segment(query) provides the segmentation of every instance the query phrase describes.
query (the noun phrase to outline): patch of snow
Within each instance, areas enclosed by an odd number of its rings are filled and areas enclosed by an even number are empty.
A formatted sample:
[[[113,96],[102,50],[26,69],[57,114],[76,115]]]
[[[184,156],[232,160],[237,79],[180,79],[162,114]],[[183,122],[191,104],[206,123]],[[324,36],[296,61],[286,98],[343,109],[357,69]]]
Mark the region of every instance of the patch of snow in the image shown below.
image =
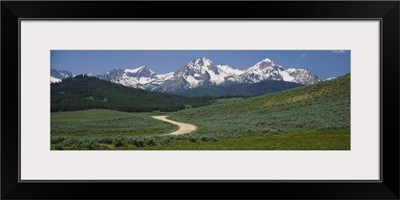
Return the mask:
[[[172,78],[173,77],[175,72],[171,72],[169,73],[156,75],[157,78],[160,79],[168,80]]]
[[[145,68],[145,65],[144,65],[140,67],[135,69],[125,69],[125,72],[134,73],[135,73]]]
[[[50,76],[50,83],[57,83],[62,81],[63,80]]]
[[[218,84],[222,84],[220,83],[224,82],[225,78],[226,77],[220,74],[219,75],[215,74],[213,71],[208,71],[208,72],[210,76],[210,81],[213,83]]]
[[[265,59],[260,62],[271,62],[273,61],[268,58],[265,58]]]
[[[331,77],[326,79],[323,81],[327,81],[332,80],[338,78],[336,77]]]
[[[194,77],[190,76],[184,76],[184,77],[189,84],[190,84],[190,88],[192,88],[197,87],[199,83],[198,84],[198,79],[197,81]]]
[[[154,80],[146,77],[141,77],[140,79],[139,77],[138,83],[142,84],[146,84],[151,82]]]
[[[281,71],[279,72],[285,82],[286,81],[290,82],[294,81],[295,78],[291,76],[290,75],[287,71]]]
[[[219,71],[226,75],[230,76],[233,75],[240,75],[244,73],[244,70],[236,69],[232,67],[231,67],[228,65],[218,65],[216,66],[219,70]]]
[[[200,60],[202,60],[204,66],[209,66],[214,64],[210,61],[212,60],[210,60],[204,57]]]

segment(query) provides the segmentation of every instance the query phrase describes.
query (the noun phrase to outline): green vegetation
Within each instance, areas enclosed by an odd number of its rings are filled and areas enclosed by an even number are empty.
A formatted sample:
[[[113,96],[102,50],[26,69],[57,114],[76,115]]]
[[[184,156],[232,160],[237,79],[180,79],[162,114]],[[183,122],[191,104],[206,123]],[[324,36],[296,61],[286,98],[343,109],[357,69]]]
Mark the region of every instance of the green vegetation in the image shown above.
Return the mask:
[[[267,80],[256,83],[233,83],[222,85],[201,86],[196,88],[184,91],[176,94],[189,97],[211,96],[217,97],[224,96],[252,96],[268,94],[277,92],[301,86],[303,85],[295,83],[290,82],[280,81]]]
[[[190,98],[177,95],[156,92],[152,92],[123,86],[118,84],[92,77],[80,75],[72,78],[63,79],[63,81],[59,83],[51,83],[51,112],[82,110],[98,108],[96,109],[108,109],[129,112],[147,112],[156,111],[169,112],[184,109],[184,105],[190,105],[193,107],[208,105],[210,98],[204,97]]]
[[[309,130],[305,130],[275,135],[247,135],[243,136],[235,135],[204,135],[190,134],[174,136],[144,135],[134,136],[95,137],[97,136],[86,137],[56,136],[52,137],[51,146],[53,150],[134,150],[350,150],[350,128],[343,129]]]
[[[64,112],[56,112],[51,113],[51,133],[52,137],[56,136],[83,137],[117,136],[128,136],[148,134],[162,134],[177,130],[177,126],[158,120],[153,119],[149,116],[162,114],[164,113],[128,113],[109,110],[94,109],[92,110]]]
[[[336,79],[308,86],[299,87],[272,94],[248,98],[223,99],[216,101],[212,101],[212,105],[179,111],[174,113],[128,113],[106,110],[94,110],[51,113],[51,149],[56,150],[73,150],[77,149],[96,150],[350,150],[350,73]],[[159,134],[171,132],[177,129],[174,125],[150,118],[154,115],[170,115],[173,120],[196,125],[197,131],[187,134],[175,136]],[[107,102],[112,101],[107,95]]]
[[[273,94],[243,99],[243,100],[217,104],[199,108],[179,111],[172,115],[171,119],[198,126],[196,134],[249,134],[253,133],[272,134],[291,132],[299,130],[315,130],[350,127],[350,73],[344,76],[333,80],[307,86],[305,86],[287,90]]]

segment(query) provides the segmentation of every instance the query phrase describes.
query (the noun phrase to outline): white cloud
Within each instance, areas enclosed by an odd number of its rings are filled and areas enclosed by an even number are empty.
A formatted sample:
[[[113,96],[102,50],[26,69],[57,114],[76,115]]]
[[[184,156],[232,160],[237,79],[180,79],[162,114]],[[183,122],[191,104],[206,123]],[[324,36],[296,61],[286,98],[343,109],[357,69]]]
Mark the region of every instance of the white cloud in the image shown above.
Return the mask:
[[[346,51],[344,50],[332,50],[332,53],[339,54],[346,53]]]
[[[301,58],[305,58],[306,56],[306,54],[304,54],[300,55]]]

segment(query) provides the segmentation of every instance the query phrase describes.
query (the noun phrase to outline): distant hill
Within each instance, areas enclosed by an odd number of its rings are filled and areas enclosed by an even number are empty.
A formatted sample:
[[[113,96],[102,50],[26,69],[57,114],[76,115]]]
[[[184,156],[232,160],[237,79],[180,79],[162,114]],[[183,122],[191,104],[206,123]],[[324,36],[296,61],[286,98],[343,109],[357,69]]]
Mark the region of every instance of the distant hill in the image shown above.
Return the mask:
[[[255,83],[233,83],[222,85],[218,85],[202,86],[192,89],[187,90],[182,92],[175,93],[184,96],[192,97],[203,96],[208,95],[217,97],[220,96],[233,96],[238,95],[243,96],[251,96],[267,94],[276,92],[301,86],[304,86],[301,84],[283,81],[268,80]]]
[[[350,73],[332,80],[326,81],[311,85],[286,90],[281,92],[217,104],[194,109],[178,111],[170,118],[180,121],[197,125],[199,133],[224,133],[231,134],[260,133],[270,134],[300,130],[314,130],[325,129],[346,128],[350,127]]]
[[[156,92],[152,92],[128,87],[118,84],[92,77],[80,75],[63,79],[62,82],[51,84],[51,112],[63,111],[80,110],[99,108],[100,109],[109,109],[121,111],[134,112],[163,111],[176,111],[182,109],[187,105],[195,107],[207,105],[208,99],[204,97],[198,98],[190,98],[177,95]]]

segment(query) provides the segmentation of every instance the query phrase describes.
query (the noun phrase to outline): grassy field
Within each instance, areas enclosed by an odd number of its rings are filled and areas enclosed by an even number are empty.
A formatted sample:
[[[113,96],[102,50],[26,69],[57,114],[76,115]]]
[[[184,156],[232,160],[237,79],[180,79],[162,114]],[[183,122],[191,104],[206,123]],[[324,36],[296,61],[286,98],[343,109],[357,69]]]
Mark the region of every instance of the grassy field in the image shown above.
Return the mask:
[[[213,105],[170,113],[128,113],[106,110],[94,110],[51,113],[51,149],[56,150],[350,150],[350,74],[336,79],[308,86],[300,87],[273,94],[243,99],[222,100]],[[196,125],[198,127],[196,131],[188,134],[173,136],[161,136],[160,134],[171,132],[177,130],[177,126],[151,118],[152,115],[170,115],[173,120]]]
[[[266,134],[277,134],[297,131],[298,130],[317,130],[337,128],[346,128],[350,127],[350,74],[337,79],[316,84],[283,91],[278,93],[222,103],[194,109],[178,111],[170,117],[174,120],[193,124],[198,126],[197,134]]]
[[[52,136],[77,136],[81,137],[96,136],[129,136],[147,134],[159,134],[166,133],[177,130],[177,126],[168,123],[153,119],[149,116],[156,115],[161,115],[165,113],[129,113],[109,110],[95,109],[91,109],[93,110],[61,112],[51,113],[51,132]]]
[[[341,129],[307,130],[299,130],[295,132],[285,133],[275,135],[255,134],[245,134],[241,135],[227,134],[199,134],[193,133],[175,136],[161,136],[157,134],[145,135],[144,134],[128,136],[115,134],[112,136],[104,136],[92,134],[88,136],[64,135],[52,135],[51,148],[54,150],[350,150],[350,128],[343,128]]]
[[[157,142],[153,145],[148,145],[141,147],[129,143],[119,148],[111,147],[111,149],[130,150],[350,150],[350,132],[348,128],[343,129],[321,130],[307,130],[281,134],[277,135],[257,135],[251,136],[247,135],[240,137],[214,137],[217,139],[210,140],[206,137],[199,136],[197,140],[191,140],[189,135],[187,138],[171,139],[171,142],[167,144],[158,144]]]

